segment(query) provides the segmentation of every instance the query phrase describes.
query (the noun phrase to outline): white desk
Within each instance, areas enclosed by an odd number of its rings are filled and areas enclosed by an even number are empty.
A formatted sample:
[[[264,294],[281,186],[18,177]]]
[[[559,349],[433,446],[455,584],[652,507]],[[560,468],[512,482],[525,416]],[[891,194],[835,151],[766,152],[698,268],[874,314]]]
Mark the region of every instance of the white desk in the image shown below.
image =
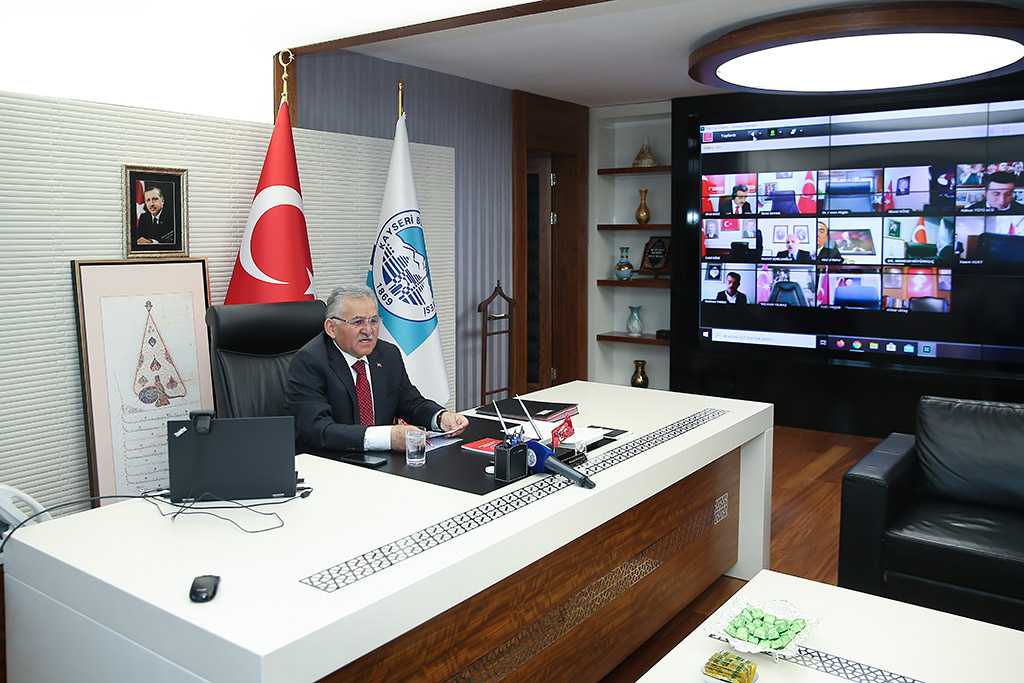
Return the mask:
[[[1008,662],[1024,651],[1024,632],[766,570],[745,585],[732,600],[765,602],[785,598],[802,612],[821,618],[800,646],[825,654],[807,656],[803,664],[781,660],[777,663],[767,654],[742,654],[757,663],[761,682],[785,681],[789,683],[835,683],[844,679],[864,683],[958,683],[987,680],[1019,680],[1022,674]],[[701,680],[699,670],[714,653],[728,645],[707,635],[707,626],[718,623],[719,615],[730,607],[731,601],[710,617],[640,679],[640,683],[672,683]]]
[[[692,555],[726,557],[727,561],[686,588],[687,602],[724,570],[745,579],[767,565],[770,516],[772,408],[764,404],[576,382],[535,393],[536,399],[579,402],[581,424],[602,424],[633,429],[633,440],[707,408],[727,411],[711,420],[591,475],[597,489],[563,488],[543,497],[403,560],[388,549],[363,578],[329,593],[302,581],[356,558],[490,501],[543,485],[544,475],[535,475],[483,497],[310,456],[297,457],[297,470],[314,489],[311,497],[271,508],[286,522],[283,529],[247,535],[228,523],[206,516],[160,517],[149,502],[134,500],[84,512],[20,530],[8,543],[5,568],[9,678],[14,683],[33,681],[312,681],[385,654],[411,629],[425,643],[451,643],[483,653],[555,606],[536,605],[548,594],[565,601],[592,582],[619,570],[598,566],[621,551],[637,558],[642,539],[684,503],[645,508],[674,490],[697,513],[722,498],[718,481],[739,467],[739,505],[735,489],[715,528],[733,529],[695,537]],[[493,594],[493,604],[507,606],[501,620],[488,616],[486,642],[475,644],[466,632],[452,633],[483,609],[473,601]],[[223,577],[217,597],[207,604],[191,604],[186,593],[194,576],[209,573]],[[669,585],[686,553],[680,552],[644,581]],[[227,513],[248,529],[269,521],[250,513]],[[453,662],[439,661],[430,670],[451,676]],[[615,446],[591,452],[591,464],[599,464]],[[701,492],[679,489],[691,481],[701,484]],[[550,574],[557,570],[563,582],[552,587]],[[544,651],[558,655],[557,642]],[[606,607],[602,619],[616,614]],[[625,599],[616,609],[630,609]]]

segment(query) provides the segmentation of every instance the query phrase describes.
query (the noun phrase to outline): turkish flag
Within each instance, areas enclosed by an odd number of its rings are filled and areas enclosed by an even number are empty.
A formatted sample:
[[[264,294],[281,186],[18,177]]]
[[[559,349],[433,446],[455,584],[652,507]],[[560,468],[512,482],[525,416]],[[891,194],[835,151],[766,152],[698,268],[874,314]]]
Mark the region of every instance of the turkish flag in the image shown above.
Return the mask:
[[[892,181],[890,180],[888,187],[883,196],[883,210],[888,211],[894,209],[894,200],[892,192]]]
[[[713,205],[710,196],[711,186],[707,176],[702,176],[702,212],[710,212],[714,211]]]
[[[139,218],[145,210],[145,185],[143,180],[136,180],[135,214],[136,224],[137,224]]]
[[[282,100],[246,226],[224,304],[262,303],[316,299],[311,258],[287,102]]]
[[[918,221],[914,237],[915,242],[922,244],[928,243],[927,233],[926,235],[924,216],[921,216]]]
[[[816,201],[816,194],[817,192],[814,179],[814,172],[807,171],[801,195],[798,204],[798,209],[801,214],[811,214],[816,213],[817,208]]]

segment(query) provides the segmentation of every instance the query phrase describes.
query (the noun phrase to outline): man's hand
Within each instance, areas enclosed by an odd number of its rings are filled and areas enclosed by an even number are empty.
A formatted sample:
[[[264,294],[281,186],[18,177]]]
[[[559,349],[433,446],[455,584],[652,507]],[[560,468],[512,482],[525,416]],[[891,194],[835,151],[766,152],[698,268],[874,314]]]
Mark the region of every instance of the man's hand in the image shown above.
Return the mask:
[[[143,237],[139,237],[137,240],[137,244],[139,245],[152,244],[157,242],[155,240],[151,240]]]
[[[408,432],[423,431],[412,426],[404,424],[397,424],[392,426],[390,438],[391,440],[391,450],[404,452],[406,445],[406,436]]]
[[[469,424],[468,418],[460,414],[446,411],[441,414],[439,420],[439,424],[442,432],[446,433],[451,432],[452,436],[462,433]]]

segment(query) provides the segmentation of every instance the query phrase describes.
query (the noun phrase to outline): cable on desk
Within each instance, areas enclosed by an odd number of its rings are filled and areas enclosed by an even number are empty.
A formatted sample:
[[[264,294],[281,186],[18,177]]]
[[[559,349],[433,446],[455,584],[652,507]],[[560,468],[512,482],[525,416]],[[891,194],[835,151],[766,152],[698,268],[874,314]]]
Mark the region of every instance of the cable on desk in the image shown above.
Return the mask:
[[[278,499],[257,503],[244,504],[234,500],[225,500],[215,496],[209,492],[205,492],[187,503],[174,503],[160,496],[166,496],[166,490],[149,492],[140,496],[155,506],[162,517],[171,517],[172,521],[179,515],[186,514],[205,514],[231,523],[245,533],[261,533],[274,530],[284,526],[284,520],[275,512],[265,512],[255,508],[273,505],[282,505],[300,498],[307,498],[313,491],[312,487],[297,487],[297,495],[282,499]],[[213,510],[234,510],[245,509],[260,515],[276,518],[277,523],[266,528],[258,529],[247,529],[233,519],[216,514]],[[195,506],[203,497],[209,497],[226,504],[199,507]],[[161,503],[177,508],[172,512],[166,512],[159,507]]]

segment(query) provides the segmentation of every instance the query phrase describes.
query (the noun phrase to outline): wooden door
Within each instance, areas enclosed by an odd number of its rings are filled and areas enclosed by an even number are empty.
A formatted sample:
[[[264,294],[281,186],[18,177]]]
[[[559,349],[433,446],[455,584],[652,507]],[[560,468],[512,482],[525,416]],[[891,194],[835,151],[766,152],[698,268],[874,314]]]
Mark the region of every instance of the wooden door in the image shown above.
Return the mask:
[[[531,299],[529,287],[531,262],[541,269],[536,289],[538,343],[531,355],[529,305],[517,306],[510,358],[510,380],[513,394],[587,377],[587,190],[589,109],[581,106],[514,90],[513,97],[513,298],[524,303]],[[547,248],[546,265],[540,265],[545,259],[539,249],[535,259],[530,257],[528,179],[541,159],[551,171],[536,171],[539,177],[545,172],[555,174],[555,185],[550,187],[550,211],[558,217],[554,226],[548,225],[548,238],[537,240]]]
[[[527,253],[526,274],[526,391],[532,391],[551,386],[553,373],[551,352],[552,348],[552,306],[551,239],[552,235],[551,158],[546,154],[530,154],[527,159],[526,198]]]

